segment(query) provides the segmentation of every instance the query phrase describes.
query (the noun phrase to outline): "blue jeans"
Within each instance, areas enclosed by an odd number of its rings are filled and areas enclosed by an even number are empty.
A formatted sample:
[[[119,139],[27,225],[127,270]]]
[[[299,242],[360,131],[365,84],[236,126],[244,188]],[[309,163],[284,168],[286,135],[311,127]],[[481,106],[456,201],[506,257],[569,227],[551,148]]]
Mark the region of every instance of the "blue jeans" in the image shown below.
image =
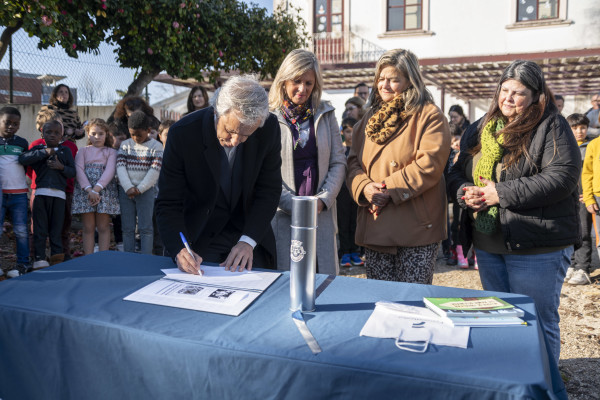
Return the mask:
[[[121,212],[121,219],[124,251],[129,252],[135,252],[135,239],[136,217],[141,243],[141,254],[152,254],[153,244],[153,224],[152,219],[154,207],[155,193],[155,188],[153,187],[140,195],[130,199],[119,185],[119,197]]]
[[[560,302],[560,294],[565,276],[573,253],[573,247],[571,246],[565,249],[544,254],[528,255],[494,254],[486,252],[480,249],[476,249],[480,277],[484,290],[523,294],[532,298],[536,306],[538,316],[550,346],[550,358],[554,358],[557,364],[560,356],[560,335],[558,310]]]
[[[17,246],[17,264],[29,265],[29,237],[27,228],[28,204],[27,193],[10,194],[6,193],[2,195],[2,204],[0,216],[0,227],[3,226],[6,213],[10,212],[13,228],[13,232],[15,233]]]

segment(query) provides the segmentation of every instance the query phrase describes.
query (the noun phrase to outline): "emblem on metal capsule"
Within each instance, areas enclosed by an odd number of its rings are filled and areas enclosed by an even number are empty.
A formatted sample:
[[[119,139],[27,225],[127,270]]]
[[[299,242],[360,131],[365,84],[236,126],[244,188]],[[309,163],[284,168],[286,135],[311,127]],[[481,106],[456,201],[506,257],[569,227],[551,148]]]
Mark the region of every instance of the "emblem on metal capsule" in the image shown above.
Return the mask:
[[[290,253],[292,261],[297,262],[301,261],[306,253],[306,251],[304,250],[302,241],[296,240],[292,240],[291,243]]]

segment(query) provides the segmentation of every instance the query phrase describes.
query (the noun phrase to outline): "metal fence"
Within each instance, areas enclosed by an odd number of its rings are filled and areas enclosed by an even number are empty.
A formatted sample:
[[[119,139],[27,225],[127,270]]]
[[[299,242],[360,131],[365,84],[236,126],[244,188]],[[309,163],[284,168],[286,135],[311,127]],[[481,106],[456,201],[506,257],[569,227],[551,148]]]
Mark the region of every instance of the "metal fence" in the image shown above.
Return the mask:
[[[315,53],[321,64],[359,63],[366,62],[376,62],[385,51],[385,49],[359,36],[352,32],[322,32],[320,33],[315,33],[311,45],[311,50]]]
[[[12,48],[8,50],[0,63],[0,103],[9,103],[12,95],[12,104],[47,104],[53,88],[58,84],[65,84],[70,88],[75,98],[75,105],[112,105],[122,97],[116,91],[125,91],[134,78],[135,70],[122,68],[118,65],[113,47],[105,43],[100,45],[99,54],[87,53],[79,53],[79,58],[70,58],[61,47],[53,47],[43,50],[37,48],[38,39],[34,37],[30,38],[23,30],[19,30],[12,37]],[[0,32],[5,29],[0,25]]]

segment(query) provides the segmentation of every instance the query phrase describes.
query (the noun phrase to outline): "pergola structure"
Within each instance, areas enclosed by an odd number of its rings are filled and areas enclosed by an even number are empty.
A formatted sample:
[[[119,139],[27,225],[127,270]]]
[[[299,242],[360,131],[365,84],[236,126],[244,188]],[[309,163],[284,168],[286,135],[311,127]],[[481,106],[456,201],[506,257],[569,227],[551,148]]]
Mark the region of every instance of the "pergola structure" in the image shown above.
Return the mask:
[[[549,87],[555,94],[568,95],[582,95],[600,92],[600,48],[593,49],[570,50],[547,52],[443,58],[422,59],[419,61],[424,78],[430,83],[445,92],[466,101],[482,99],[490,99],[493,95],[502,72],[512,61],[520,59],[534,61],[542,67]],[[326,89],[344,89],[351,88],[359,82],[371,82],[374,75],[375,62],[355,64],[323,64],[323,73]]]
[[[542,67],[548,84],[553,93],[563,95],[585,95],[598,93],[600,89],[600,48],[569,50],[547,52],[491,55],[420,59],[420,63],[423,75],[427,82],[439,88],[443,94],[449,94],[465,101],[491,99],[502,72],[512,61],[520,59],[535,61]],[[324,90],[343,89],[352,89],[358,82],[372,83],[376,61],[357,63],[322,63]],[[162,73],[155,80],[161,82],[190,87],[199,84],[196,80],[181,80]],[[263,87],[269,88],[273,80],[264,80]],[[203,81],[202,85],[214,90],[214,85]],[[225,79],[232,74],[224,74],[221,78]]]

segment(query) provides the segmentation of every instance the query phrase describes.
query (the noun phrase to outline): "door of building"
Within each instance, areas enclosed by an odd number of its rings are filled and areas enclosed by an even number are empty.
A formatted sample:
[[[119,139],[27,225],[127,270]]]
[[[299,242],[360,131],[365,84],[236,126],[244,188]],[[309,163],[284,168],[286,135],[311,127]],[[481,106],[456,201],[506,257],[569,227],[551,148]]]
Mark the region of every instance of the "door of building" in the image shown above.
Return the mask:
[[[314,43],[315,53],[321,63],[342,63],[346,61],[346,55],[344,49],[344,39],[343,6],[343,0],[314,0]]]

